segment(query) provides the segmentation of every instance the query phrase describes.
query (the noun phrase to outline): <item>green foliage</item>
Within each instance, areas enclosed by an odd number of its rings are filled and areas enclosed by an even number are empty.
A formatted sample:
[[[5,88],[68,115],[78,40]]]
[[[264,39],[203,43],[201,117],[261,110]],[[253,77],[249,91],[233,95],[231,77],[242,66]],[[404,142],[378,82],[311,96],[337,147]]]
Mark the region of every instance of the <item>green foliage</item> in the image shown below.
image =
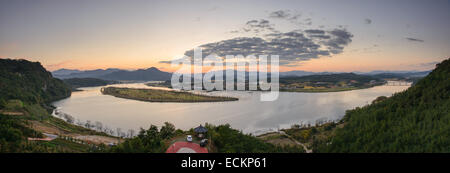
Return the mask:
[[[87,145],[82,144],[67,140],[61,139],[62,138],[58,138],[48,142],[41,142],[40,145],[41,146],[46,148],[47,150],[41,151],[33,151],[36,152],[52,152],[47,149],[58,149],[54,152],[72,153],[89,152],[91,148]]]
[[[70,96],[70,88],[60,80],[52,77],[51,73],[44,69],[39,62],[32,62],[24,60],[20,60],[0,59],[0,100],[6,100],[17,99],[27,103],[47,103]]]
[[[357,89],[367,88],[375,86],[384,84],[386,82],[383,80],[375,77],[364,75],[360,75],[352,73],[341,73],[337,74],[327,74],[313,75],[298,77],[288,77],[280,78],[280,91],[297,92],[332,92],[347,91]]]
[[[441,63],[426,77],[417,82],[417,84],[403,92],[395,94],[391,97],[364,107],[355,109],[347,112],[343,120],[346,125],[342,128],[337,130],[335,136],[327,142],[319,145],[316,151],[323,152],[450,152],[450,58]]]
[[[0,114],[0,152],[15,152],[20,151],[20,147],[25,140],[26,137],[42,137],[42,134],[26,126],[26,122],[23,121],[14,116],[12,116]]]
[[[378,78],[370,76],[364,75],[360,75],[352,73],[342,73],[338,74],[334,74],[316,75],[311,75],[299,77],[290,77],[280,78],[280,83],[282,84],[303,83],[307,82],[314,83],[318,82],[327,83],[331,83],[336,84],[340,82],[348,83],[349,82],[353,81],[353,85],[357,87],[372,82],[370,81],[375,81],[379,82],[382,81]]]
[[[257,138],[253,136],[247,135],[237,130],[231,128],[229,124],[224,125],[214,126],[206,123],[206,128],[208,128],[208,135],[212,140],[220,153],[263,153],[286,152],[304,152],[303,148],[296,146],[287,146],[283,147],[279,146],[276,146],[272,144],[263,142],[262,140]]]
[[[378,97],[373,101],[372,102],[372,103],[376,103],[381,102],[389,98],[385,96],[380,96]]]
[[[10,100],[4,103],[4,108],[7,110],[21,110],[24,106],[23,102],[19,100],[13,99],[15,100]]]
[[[246,135],[239,131],[232,128],[228,125],[213,126],[206,123],[206,128],[208,128],[208,138],[214,142],[216,148],[218,148],[218,152],[231,153],[256,153],[279,152],[304,152],[303,148],[296,146],[287,146],[283,147],[263,142],[263,141],[255,137],[248,135]],[[158,153],[165,152],[168,146],[166,145],[167,141],[176,135],[184,134],[181,130],[175,130],[175,127],[171,124],[166,122],[159,131],[156,126],[152,125],[146,130],[142,128],[136,137],[126,140],[120,144],[111,148],[109,152],[130,153]],[[193,134],[192,128],[188,133]]]
[[[2,98],[0,98],[0,109],[1,109],[5,108],[6,104],[7,104],[5,100]]]
[[[6,115],[0,114],[0,152],[25,152],[48,151],[58,151],[54,148],[50,149],[38,143],[28,143],[26,137],[42,137],[42,134],[30,128],[27,123],[29,119],[42,120],[50,117],[47,104],[53,101],[67,97],[71,94],[70,88],[60,80],[52,77],[51,73],[45,70],[40,63],[23,60],[0,59],[0,107],[1,111],[13,111],[16,113],[25,113],[22,115]]]
[[[176,130],[174,125],[167,122],[164,123],[165,125],[161,127],[160,134],[160,136],[164,139],[168,139],[174,136],[175,132],[175,130]]]
[[[146,130],[141,128],[141,129],[137,136],[126,140],[122,143],[118,145],[111,148],[109,152],[130,153],[160,153],[165,151],[166,147],[164,140],[170,139],[175,133],[175,125],[165,122],[161,129],[162,130],[158,130],[158,126],[152,125]]]
[[[111,81],[94,78],[72,78],[68,79],[65,79],[62,81],[73,88],[71,89],[75,89],[81,87],[86,87],[103,86],[117,83],[119,83],[115,81]]]

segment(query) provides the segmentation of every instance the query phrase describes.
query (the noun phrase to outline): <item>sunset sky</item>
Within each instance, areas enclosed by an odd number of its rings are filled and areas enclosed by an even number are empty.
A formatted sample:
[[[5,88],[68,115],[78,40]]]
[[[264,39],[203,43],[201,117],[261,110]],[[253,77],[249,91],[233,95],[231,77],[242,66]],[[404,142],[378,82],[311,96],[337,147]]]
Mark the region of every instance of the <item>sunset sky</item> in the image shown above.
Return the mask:
[[[220,49],[222,53],[251,52],[261,52],[280,53],[280,59],[284,62],[281,67],[282,71],[293,70],[318,71],[361,71],[384,70],[428,70],[433,68],[435,64],[450,56],[450,0],[338,0],[284,1],[257,0],[241,1],[225,0],[221,1],[151,0],[26,0],[0,0],[0,58],[20,58],[41,62],[49,71],[61,68],[76,69],[118,68],[131,69],[148,68],[154,66],[166,71],[174,71],[166,61],[181,57],[195,47],[200,46],[209,47],[211,52]],[[262,46],[255,49],[239,49],[248,44]]]

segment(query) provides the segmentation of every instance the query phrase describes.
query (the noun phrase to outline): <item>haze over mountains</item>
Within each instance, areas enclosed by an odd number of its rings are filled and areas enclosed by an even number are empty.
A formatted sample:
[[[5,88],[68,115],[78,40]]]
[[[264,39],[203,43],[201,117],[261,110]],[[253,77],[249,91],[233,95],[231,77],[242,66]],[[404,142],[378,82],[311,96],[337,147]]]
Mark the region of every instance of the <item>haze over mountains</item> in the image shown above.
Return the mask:
[[[114,68],[103,69],[89,70],[84,71],[80,70],[72,69],[60,69],[52,72],[53,76],[57,78],[63,79],[76,78],[95,78],[107,80],[116,80],[139,81],[163,81],[171,79],[172,73],[162,71],[155,67],[153,67],[146,69],[130,70],[126,70]],[[431,71],[372,71],[370,72],[352,72],[356,74],[376,76],[389,78],[402,77],[422,77],[427,75]],[[316,72],[302,71],[297,71],[280,72],[280,77],[298,77],[312,75],[319,75],[332,74],[343,73],[341,72]],[[244,74],[248,77],[248,71]]]
[[[76,78],[95,78],[107,80],[122,80],[145,81],[158,81],[169,80],[172,74],[170,73],[161,71],[154,67],[150,67],[152,68],[135,70],[132,71],[113,68],[103,69],[89,70],[85,71],[66,69],[60,69],[52,72],[53,76],[57,78],[63,79]]]

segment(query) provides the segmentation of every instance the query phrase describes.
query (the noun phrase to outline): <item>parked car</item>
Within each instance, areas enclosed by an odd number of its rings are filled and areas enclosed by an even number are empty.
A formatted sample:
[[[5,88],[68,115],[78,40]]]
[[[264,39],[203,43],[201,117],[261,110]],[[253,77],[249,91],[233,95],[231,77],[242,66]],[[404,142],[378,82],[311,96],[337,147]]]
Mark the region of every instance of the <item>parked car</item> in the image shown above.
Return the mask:
[[[192,142],[192,136],[191,135],[187,135],[187,140],[188,142]]]
[[[205,147],[208,143],[208,139],[202,139],[200,143],[201,148],[202,147]]]

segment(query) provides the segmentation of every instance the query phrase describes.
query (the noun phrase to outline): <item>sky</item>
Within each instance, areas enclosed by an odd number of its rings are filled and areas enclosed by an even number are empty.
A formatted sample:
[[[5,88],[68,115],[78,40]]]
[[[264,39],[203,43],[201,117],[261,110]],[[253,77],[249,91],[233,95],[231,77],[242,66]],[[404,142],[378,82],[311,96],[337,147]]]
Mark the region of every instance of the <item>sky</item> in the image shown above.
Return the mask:
[[[280,54],[280,71],[300,70],[309,71],[334,71],[339,72],[385,70],[431,70],[434,65],[450,56],[450,0],[444,0],[297,0],[293,1],[283,0],[195,0],[191,1],[177,0],[0,0],[0,58],[18,58],[41,62],[49,70],[64,68],[81,70],[113,68],[134,69],[157,67],[165,71],[175,71],[167,61],[191,54],[194,47],[202,47],[205,53],[230,54]]]

